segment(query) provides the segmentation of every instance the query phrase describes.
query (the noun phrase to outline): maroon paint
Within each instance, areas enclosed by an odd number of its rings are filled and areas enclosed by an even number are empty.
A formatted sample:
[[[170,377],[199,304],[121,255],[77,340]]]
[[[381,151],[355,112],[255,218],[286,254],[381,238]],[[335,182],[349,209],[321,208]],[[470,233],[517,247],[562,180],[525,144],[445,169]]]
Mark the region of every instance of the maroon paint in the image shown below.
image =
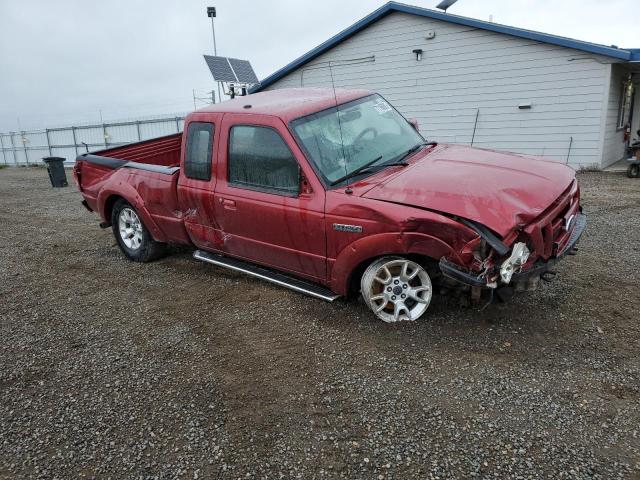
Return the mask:
[[[148,163],[152,163],[156,165],[170,166],[179,164],[180,160],[182,137],[181,133],[171,135],[121,147],[117,147],[101,151],[101,156],[110,157],[137,162]]]
[[[474,149],[464,146],[444,145],[423,154],[424,158],[413,163],[411,167],[402,170],[394,178],[381,182],[365,194],[367,198],[390,201],[417,206],[427,206],[431,209],[471,219],[476,219],[503,237],[510,232],[514,225],[526,225],[539,216],[571,183],[575,177],[574,171],[561,164],[547,161],[534,161],[529,157],[486,150]]]
[[[524,234],[535,248],[528,263],[552,257],[554,244],[564,246],[571,235],[562,229],[563,222],[579,211],[579,191],[573,170],[563,165],[523,156],[451,145],[428,147],[409,159],[407,167],[390,167],[351,185],[349,194],[345,188],[325,190],[288,128],[289,121],[336,105],[332,90],[301,89],[266,92],[212,106],[190,114],[185,121],[185,132],[191,122],[209,122],[215,125],[212,173],[210,181],[192,180],[179,173],[171,175],[127,168],[113,170],[78,159],[73,174],[88,205],[108,223],[113,199],[123,197],[135,207],[156,240],[195,245],[201,249],[225,254],[279,269],[326,285],[339,294],[347,294],[351,275],[358,266],[376,257],[389,254],[415,254],[437,259],[445,257],[470,271],[480,267],[472,252],[481,243],[478,234],[451,217],[461,217],[489,227],[508,247]],[[301,194],[295,198],[234,187],[227,182],[227,145],[231,126],[241,124],[261,125],[277,130],[292,151],[301,169]],[[137,144],[106,150],[98,155],[156,165],[173,166],[184,164],[186,136],[179,134]],[[337,101],[343,103],[362,97],[370,92],[338,90]],[[336,231],[333,224],[359,225],[363,227],[361,234]]]

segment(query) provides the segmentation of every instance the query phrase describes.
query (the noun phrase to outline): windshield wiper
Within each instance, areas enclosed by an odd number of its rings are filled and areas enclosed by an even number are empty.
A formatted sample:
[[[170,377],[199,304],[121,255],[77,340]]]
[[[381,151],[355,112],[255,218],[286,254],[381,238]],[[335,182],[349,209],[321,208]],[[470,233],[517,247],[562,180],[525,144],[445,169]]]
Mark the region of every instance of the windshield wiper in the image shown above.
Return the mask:
[[[355,176],[371,167],[376,163],[384,157],[380,156],[369,162],[365,163],[365,164],[344,176],[334,181],[329,185],[333,186],[336,185],[346,180]]]
[[[438,142],[424,142],[416,145],[402,154],[391,162],[386,163],[379,165],[373,165],[384,157],[380,156],[373,160],[367,163],[346,175],[332,182],[329,186],[334,186],[367,171],[378,169],[383,169],[390,166],[407,166],[408,164],[402,161],[425,146],[437,146]]]
[[[405,162],[399,162],[395,161],[378,165],[370,165],[362,167],[356,171],[352,172],[348,175],[332,183],[331,186],[333,186],[346,180],[362,173],[375,171],[382,170],[385,168],[393,166],[406,166],[409,164]]]
[[[402,161],[425,146],[438,146],[437,142],[423,142],[416,145],[405,152],[395,159],[396,162],[400,162]]]

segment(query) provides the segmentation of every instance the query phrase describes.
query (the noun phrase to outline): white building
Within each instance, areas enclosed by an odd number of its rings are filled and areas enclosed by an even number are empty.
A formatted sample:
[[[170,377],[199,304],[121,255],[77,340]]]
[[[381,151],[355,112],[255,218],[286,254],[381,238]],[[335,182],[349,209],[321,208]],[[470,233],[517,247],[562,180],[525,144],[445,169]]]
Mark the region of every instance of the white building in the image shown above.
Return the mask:
[[[634,134],[640,127],[640,98],[634,103],[633,83],[640,81],[640,63],[640,49],[625,49],[579,41],[391,2],[263,80],[254,91],[291,87],[332,87],[332,80],[336,87],[369,89],[381,93],[407,117],[417,119],[426,138],[443,142],[471,144],[475,146],[546,156],[576,167],[605,167],[621,159],[625,151],[624,126],[631,121]]]

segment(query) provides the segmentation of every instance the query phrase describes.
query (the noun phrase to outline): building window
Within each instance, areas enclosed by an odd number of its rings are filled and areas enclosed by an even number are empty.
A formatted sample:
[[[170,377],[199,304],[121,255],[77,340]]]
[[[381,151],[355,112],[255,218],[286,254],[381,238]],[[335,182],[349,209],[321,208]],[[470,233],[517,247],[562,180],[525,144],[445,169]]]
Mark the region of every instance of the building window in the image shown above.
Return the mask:
[[[632,98],[633,87],[631,83],[624,82],[622,85],[621,92],[618,115],[618,121],[617,126],[618,130],[624,129],[628,122]]]
[[[213,146],[214,125],[210,123],[196,122],[191,122],[188,128],[187,147],[186,151],[184,171],[185,176],[192,179],[207,181],[211,179],[211,170]]]
[[[234,126],[231,130],[229,145],[228,167],[229,171],[228,179],[230,184],[238,187],[295,197],[299,192],[299,167],[297,161],[281,136],[274,130],[268,127],[248,126]]]

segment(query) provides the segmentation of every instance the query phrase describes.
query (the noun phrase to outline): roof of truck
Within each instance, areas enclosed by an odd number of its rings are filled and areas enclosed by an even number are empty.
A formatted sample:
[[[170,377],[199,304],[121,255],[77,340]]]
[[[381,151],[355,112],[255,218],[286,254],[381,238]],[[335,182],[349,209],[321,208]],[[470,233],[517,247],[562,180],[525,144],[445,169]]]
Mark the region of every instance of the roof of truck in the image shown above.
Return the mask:
[[[365,90],[358,90],[336,89],[334,95],[334,90],[329,88],[293,88],[268,91],[257,93],[212,105],[196,111],[197,114],[203,112],[257,114],[274,116],[282,118],[285,122],[335,106],[336,102],[342,104],[372,94],[372,92]]]

